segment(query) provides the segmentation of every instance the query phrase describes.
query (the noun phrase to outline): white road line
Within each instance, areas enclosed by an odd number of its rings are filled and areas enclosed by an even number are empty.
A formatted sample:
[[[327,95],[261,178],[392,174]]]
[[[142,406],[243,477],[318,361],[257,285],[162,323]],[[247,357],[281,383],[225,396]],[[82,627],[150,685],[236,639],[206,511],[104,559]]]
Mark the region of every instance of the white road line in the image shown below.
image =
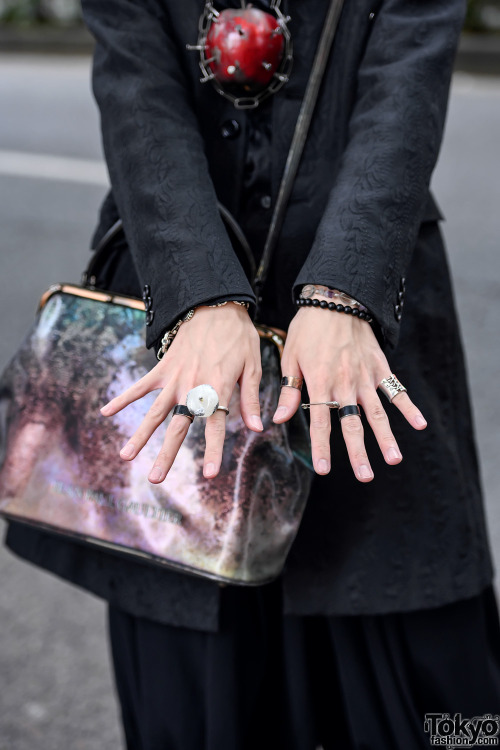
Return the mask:
[[[109,181],[106,167],[103,162],[96,160],[74,158],[35,153],[22,152],[7,150],[0,150],[0,175],[8,175],[15,176],[103,186],[109,185]]]

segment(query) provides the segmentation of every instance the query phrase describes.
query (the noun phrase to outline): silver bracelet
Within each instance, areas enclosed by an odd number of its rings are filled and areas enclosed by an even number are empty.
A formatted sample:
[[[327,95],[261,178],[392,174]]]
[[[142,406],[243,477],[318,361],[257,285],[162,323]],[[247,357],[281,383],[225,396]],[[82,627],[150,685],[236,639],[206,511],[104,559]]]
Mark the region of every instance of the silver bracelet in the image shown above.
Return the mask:
[[[165,333],[161,341],[161,346],[157,353],[157,359],[160,361],[172,343],[182,323],[190,320],[193,316],[197,308],[191,308],[183,318],[177,321],[173,328]],[[233,302],[238,305],[243,306],[248,310],[249,306],[248,302],[232,300],[210,305],[207,307],[218,307],[226,305],[229,302]]]
[[[191,308],[183,318],[179,319],[172,329],[166,332],[161,341],[161,346],[157,353],[157,359],[161,360],[173,341],[182,323],[188,321],[193,317],[196,308]]]
[[[228,302],[232,302],[237,305],[244,306],[248,311],[249,307],[249,302],[243,301],[231,300],[227,300],[229,301],[226,301],[210,305],[207,306],[212,307],[219,307],[224,306],[228,304]]]

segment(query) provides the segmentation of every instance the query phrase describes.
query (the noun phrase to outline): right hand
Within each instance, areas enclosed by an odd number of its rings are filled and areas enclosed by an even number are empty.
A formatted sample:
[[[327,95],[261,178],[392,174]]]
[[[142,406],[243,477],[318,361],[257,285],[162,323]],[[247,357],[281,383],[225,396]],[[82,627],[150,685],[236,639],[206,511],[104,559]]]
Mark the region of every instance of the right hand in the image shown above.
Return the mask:
[[[119,453],[124,460],[133,460],[177,403],[185,404],[188,391],[201,384],[210,384],[217,390],[220,405],[228,406],[236,383],[240,385],[240,401],[242,418],[249,429],[258,432],[264,430],[260,419],[259,386],[261,375],[260,341],[259,335],[244,306],[229,303],[220,307],[198,306],[192,319],[182,324],[169,349],[155,367],[122,393],[107,403],[100,411],[105,416],[111,416],[153,390],[162,389],[138,428]],[[149,475],[149,480],[157,485],[166,478],[190,426],[190,419],[177,414],[171,420],[166,432],[163,444]],[[206,444],[204,460],[204,477],[215,477],[220,470],[225,433],[226,413],[217,411],[206,420]]]

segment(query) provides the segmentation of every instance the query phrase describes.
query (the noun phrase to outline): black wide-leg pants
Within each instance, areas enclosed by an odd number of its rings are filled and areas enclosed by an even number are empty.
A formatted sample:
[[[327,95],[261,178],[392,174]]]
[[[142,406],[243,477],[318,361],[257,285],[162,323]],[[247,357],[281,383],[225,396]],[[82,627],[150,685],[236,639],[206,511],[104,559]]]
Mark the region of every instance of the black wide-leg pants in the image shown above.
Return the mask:
[[[476,597],[434,609],[385,615],[355,616],[282,616],[280,580],[260,588],[223,587],[219,633],[169,626],[133,616],[109,606],[109,633],[117,690],[120,699],[127,750],[313,750],[320,745],[326,750],[429,750],[429,736],[424,731],[424,714],[445,712],[470,718],[500,712],[500,624],[494,592],[490,586]]]

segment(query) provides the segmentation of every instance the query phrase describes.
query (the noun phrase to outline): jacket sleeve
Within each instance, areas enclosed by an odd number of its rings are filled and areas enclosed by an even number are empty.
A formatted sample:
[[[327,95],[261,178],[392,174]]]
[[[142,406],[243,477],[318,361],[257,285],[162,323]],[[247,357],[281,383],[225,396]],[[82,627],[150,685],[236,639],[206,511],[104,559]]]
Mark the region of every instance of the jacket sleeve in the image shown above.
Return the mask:
[[[100,110],[103,145],[114,196],[141,285],[149,285],[144,295],[150,297],[146,339],[148,348],[190,308],[203,303],[235,297],[254,304],[255,296],[234,251],[218,211],[216,193],[210,176],[202,138],[190,97],[189,87],[179,61],[178,51],[169,31],[162,4],[156,0],[82,0],[84,20],[96,41],[93,71],[93,91]]]
[[[348,140],[341,163],[311,250],[294,284],[294,297],[305,283],[325,284],[345,291],[367,306],[380,326],[384,343],[394,348],[398,339],[404,296],[406,270],[414,248],[428,195],[429,182],[437,159],[443,131],[452,69],[466,5],[465,0],[383,0],[379,5],[358,74],[356,100],[351,114]]]

